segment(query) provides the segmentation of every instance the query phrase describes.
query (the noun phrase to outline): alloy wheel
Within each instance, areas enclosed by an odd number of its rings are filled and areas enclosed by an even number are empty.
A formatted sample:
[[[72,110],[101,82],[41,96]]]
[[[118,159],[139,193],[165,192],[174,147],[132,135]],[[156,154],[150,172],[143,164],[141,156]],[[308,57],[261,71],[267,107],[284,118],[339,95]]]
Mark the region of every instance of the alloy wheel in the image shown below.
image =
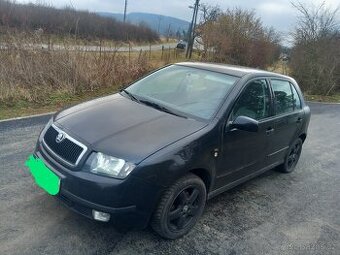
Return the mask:
[[[194,218],[198,216],[200,209],[200,202],[201,198],[199,190],[195,186],[190,186],[181,191],[178,195],[174,200],[171,206],[167,216],[169,229],[173,231],[179,231],[187,226]]]

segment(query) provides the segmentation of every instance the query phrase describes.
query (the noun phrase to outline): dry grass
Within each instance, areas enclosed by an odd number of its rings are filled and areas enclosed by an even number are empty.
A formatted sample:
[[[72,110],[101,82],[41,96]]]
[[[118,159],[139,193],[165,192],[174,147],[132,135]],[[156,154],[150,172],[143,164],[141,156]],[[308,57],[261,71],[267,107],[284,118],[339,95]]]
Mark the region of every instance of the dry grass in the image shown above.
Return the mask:
[[[133,80],[149,71],[152,67],[149,62],[147,54],[142,52],[133,58],[113,52],[109,53],[92,53],[81,51],[50,51],[28,47],[29,44],[38,44],[34,37],[29,38],[17,36],[6,42],[6,47],[0,50],[0,104],[9,104],[17,102],[21,100],[31,102],[42,104],[48,103],[56,97],[60,96],[71,97],[90,91],[94,91],[109,87],[118,87]]]
[[[38,45],[42,43],[41,39],[25,34],[4,37],[0,43],[0,119],[15,117],[58,110],[68,105],[77,103],[101,96],[113,93],[123,86],[152,70],[171,62],[185,61],[185,52],[167,48],[162,51],[130,52],[105,52],[99,53],[70,50],[52,51],[35,48],[27,45]],[[279,61],[268,70],[289,75],[289,68]],[[335,101],[339,102],[339,96],[326,99],[312,96],[308,100]],[[63,40],[62,44],[67,49],[74,48],[74,40]],[[193,56],[193,60],[199,61],[201,57],[195,52]]]
[[[150,71],[171,62],[181,61],[185,59],[184,52],[167,49],[163,51],[127,52],[87,52],[80,50],[74,50],[74,41],[63,41],[63,46],[67,50],[52,51],[31,46],[43,44],[41,38],[25,34],[15,34],[17,35],[2,37],[0,44],[0,119],[57,110],[63,107],[96,97],[116,92],[120,88]]]
[[[290,75],[291,71],[287,63],[281,60],[279,60],[271,66],[267,68],[268,71],[277,73],[285,75]]]

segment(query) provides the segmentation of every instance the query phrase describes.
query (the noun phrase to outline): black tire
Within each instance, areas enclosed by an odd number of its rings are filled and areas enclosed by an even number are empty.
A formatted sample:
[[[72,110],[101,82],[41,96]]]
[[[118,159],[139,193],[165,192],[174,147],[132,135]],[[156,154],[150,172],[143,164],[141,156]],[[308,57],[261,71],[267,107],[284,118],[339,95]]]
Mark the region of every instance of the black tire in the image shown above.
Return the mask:
[[[287,155],[286,155],[284,163],[276,168],[281,172],[286,173],[290,173],[294,171],[300,157],[302,149],[302,145],[303,143],[301,139],[299,138],[295,140],[289,148],[288,151]]]
[[[193,174],[188,174],[178,180],[164,192],[154,213],[151,222],[151,227],[161,236],[167,239],[176,239],[188,233],[193,227],[203,212],[206,201],[206,188],[204,182],[197,176]]]

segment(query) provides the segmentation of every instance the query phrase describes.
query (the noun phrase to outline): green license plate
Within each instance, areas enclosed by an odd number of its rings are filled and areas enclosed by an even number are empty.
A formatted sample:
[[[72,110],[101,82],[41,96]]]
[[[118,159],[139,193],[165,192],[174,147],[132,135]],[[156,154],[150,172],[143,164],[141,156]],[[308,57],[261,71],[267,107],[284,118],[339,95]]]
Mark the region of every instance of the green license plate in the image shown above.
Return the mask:
[[[32,155],[31,154],[26,162],[26,165],[29,169],[37,185],[47,192],[48,194],[52,195],[56,195],[59,193],[60,187],[60,178],[46,166],[42,160],[38,158],[36,158]]]

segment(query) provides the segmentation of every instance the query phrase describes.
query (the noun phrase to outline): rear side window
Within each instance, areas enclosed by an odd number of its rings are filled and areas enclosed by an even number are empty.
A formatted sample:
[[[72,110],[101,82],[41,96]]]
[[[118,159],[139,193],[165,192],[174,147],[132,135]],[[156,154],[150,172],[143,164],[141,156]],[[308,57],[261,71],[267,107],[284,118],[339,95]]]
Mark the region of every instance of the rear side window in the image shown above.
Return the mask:
[[[271,80],[271,82],[273,90],[275,96],[275,100],[276,114],[279,114],[293,112],[295,107],[294,106],[294,102],[293,93],[291,88],[291,84],[287,81],[281,80]]]
[[[291,86],[293,94],[293,105],[294,109],[301,109],[301,101],[297,92],[294,86],[291,83]]]

